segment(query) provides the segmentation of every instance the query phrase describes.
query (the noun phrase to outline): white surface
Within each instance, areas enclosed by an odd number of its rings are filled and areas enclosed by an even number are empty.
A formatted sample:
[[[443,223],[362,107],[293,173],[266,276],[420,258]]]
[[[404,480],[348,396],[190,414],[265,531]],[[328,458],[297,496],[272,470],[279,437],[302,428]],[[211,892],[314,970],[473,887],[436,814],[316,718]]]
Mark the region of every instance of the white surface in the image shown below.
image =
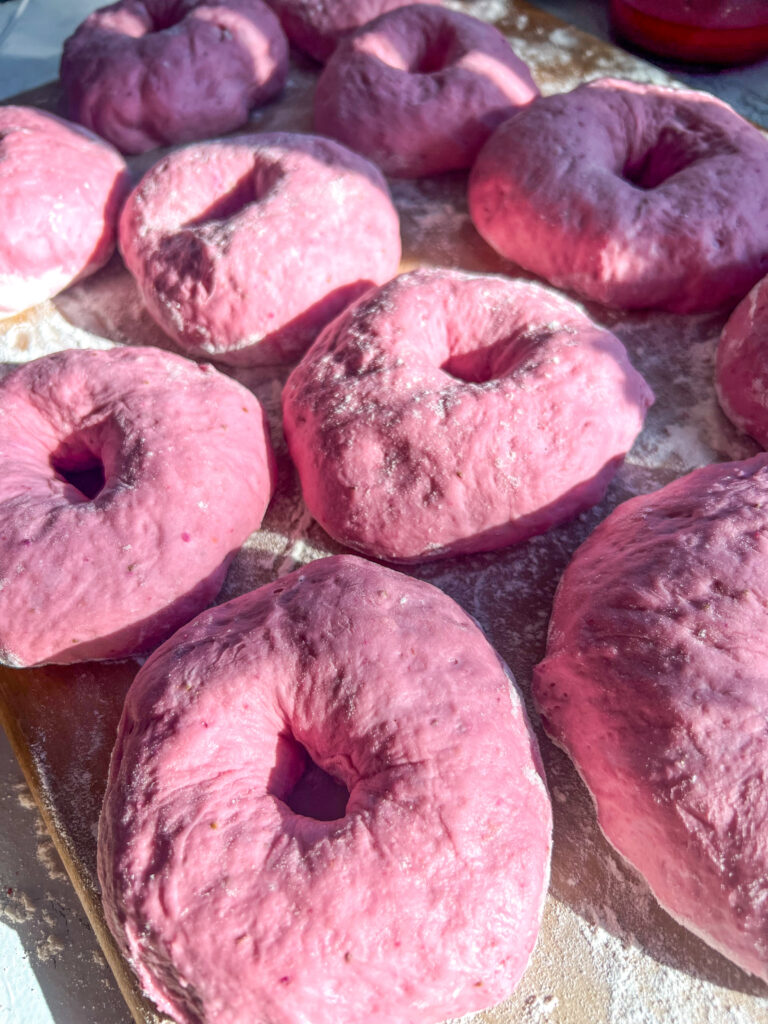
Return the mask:
[[[4,734],[0,731],[0,996],[0,1024],[130,1024],[130,1017],[83,912],[40,820]],[[99,6],[98,0],[32,0],[0,54],[0,99],[56,78],[61,43],[85,14]],[[698,87],[714,91],[768,128],[768,60],[749,68],[705,74],[671,68],[673,72]],[[609,35],[603,0],[540,0],[538,5],[606,39]],[[5,11],[0,6],[0,25]]]
[[[54,846],[45,829],[5,735],[0,728],[0,937],[0,1024],[130,1024],[131,1018]]]

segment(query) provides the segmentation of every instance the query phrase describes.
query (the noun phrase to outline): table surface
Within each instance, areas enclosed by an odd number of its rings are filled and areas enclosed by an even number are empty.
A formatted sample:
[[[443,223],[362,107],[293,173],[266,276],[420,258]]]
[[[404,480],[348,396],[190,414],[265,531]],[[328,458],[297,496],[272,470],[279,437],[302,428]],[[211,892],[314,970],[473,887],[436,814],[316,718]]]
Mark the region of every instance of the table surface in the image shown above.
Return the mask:
[[[0,1024],[128,1024],[132,1020],[33,802],[4,733],[0,729],[0,891]],[[92,0],[71,0],[64,5],[44,0],[31,0],[0,54],[0,99],[55,78],[61,42],[84,15],[99,5]],[[714,72],[701,68],[683,68],[665,62],[663,66],[688,83],[721,96],[747,116],[768,129],[768,59],[750,67]],[[601,0],[533,0],[540,7],[604,39],[610,38],[606,6]]]

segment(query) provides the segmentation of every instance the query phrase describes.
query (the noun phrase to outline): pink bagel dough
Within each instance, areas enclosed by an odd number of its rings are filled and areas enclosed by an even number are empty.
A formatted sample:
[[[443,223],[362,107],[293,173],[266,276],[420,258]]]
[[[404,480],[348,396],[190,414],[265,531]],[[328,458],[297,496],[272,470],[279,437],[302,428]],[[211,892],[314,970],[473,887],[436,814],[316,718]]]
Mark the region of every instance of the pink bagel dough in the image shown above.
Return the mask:
[[[148,651],[209,604],[219,590],[232,554],[258,525],[271,495],[272,459],[262,408],[249,391],[207,366],[154,349],[128,348],[105,351],[62,351],[26,364],[0,381],[0,662],[14,666],[110,659]]]
[[[276,12],[291,43],[320,62],[325,62],[331,55],[340,39],[383,13],[408,5],[411,0],[334,0],[330,4],[313,0],[267,0],[271,8]],[[426,0],[437,4],[441,0]]]
[[[548,733],[570,754],[595,799],[599,822],[609,841],[645,878],[658,900],[675,918],[744,969],[768,980],[768,791],[764,782],[768,755],[766,661],[768,626],[768,457],[762,455],[748,461],[706,466],[656,492],[627,501],[613,512],[578,551],[560,583],[551,620],[546,657],[535,672],[534,695]]]
[[[72,125],[48,113],[18,106],[0,106],[0,301],[0,318],[19,312],[57,294],[77,280],[87,276],[106,263],[114,249],[116,221],[122,199],[129,188],[125,161],[108,145],[77,125]]]
[[[494,129],[539,94],[527,67],[514,53],[502,34],[490,24],[443,7],[415,4],[385,14],[340,43],[319,79],[315,100],[315,129],[363,153],[391,176],[416,177],[469,167]]]
[[[717,352],[715,380],[718,399],[725,413],[736,426],[756,439],[763,448],[768,448],[768,277],[765,277],[737,307],[726,324],[720,339]]]
[[[469,206],[477,230],[499,253],[554,284],[601,303],[623,309],[652,308],[684,313],[714,309],[737,302],[768,270],[768,140],[721,101],[701,93],[606,79],[584,85],[571,92],[540,99],[498,129],[480,153],[469,180]]]
[[[234,130],[247,122],[250,108],[264,104],[280,92],[288,74],[288,44],[276,17],[262,0],[124,0],[93,12],[64,44],[60,74],[71,117],[96,131],[126,153],[140,153],[159,146],[199,139]]]
[[[127,266],[136,279],[149,312],[176,342],[187,350],[233,364],[278,363],[299,358],[325,324],[369,288],[396,274],[401,252],[398,216],[381,173],[364,159],[332,141],[304,135],[273,132],[195,145],[167,156],[146,174],[125,204],[119,227],[120,248]]]
[[[536,939],[549,871],[551,811],[538,752],[518,693],[500,660],[471,619],[438,589],[352,556],[329,557],[201,615],[158,650],[140,671],[126,697],[99,827],[98,862],[107,922],[150,998],[182,1024],[427,1024],[486,1007],[508,996],[524,971]]]
[[[291,375],[283,392],[284,428],[309,510],[329,534],[346,545],[387,561],[406,561],[488,550],[521,542],[570,518],[599,501],[642,426],[644,414],[654,397],[642,377],[633,369],[618,338],[594,324],[570,302],[533,284],[443,270],[407,273],[363,299],[329,326]]]

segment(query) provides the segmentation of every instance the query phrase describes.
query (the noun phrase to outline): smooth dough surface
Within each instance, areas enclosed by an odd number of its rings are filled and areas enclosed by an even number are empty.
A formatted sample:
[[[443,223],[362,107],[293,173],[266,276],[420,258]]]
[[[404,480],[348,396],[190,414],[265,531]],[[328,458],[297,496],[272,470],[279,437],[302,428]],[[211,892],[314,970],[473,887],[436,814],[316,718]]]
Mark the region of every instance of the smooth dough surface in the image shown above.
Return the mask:
[[[599,501],[638,433],[653,395],[615,336],[591,322],[573,303],[531,283],[445,270],[423,270],[401,276],[361,300],[327,328],[288,379],[283,395],[284,429],[309,511],[333,537],[349,546],[384,560],[412,560],[487,550],[522,541],[572,517]]]
[[[762,447],[768,449],[768,276],[752,290],[731,315],[721,335],[717,351],[715,381],[719,402],[729,419],[742,430],[756,439]]]
[[[391,176],[418,177],[469,167],[494,129],[539,94],[526,64],[517,57],[504,37],[494,26],[459,12],[424,4],[415,4],[386,13],[341,42],[320,77],[315,96],[314,116],[315,128],[364,154]]]
[[[534,673],[534,696],[547,732],[570,754],[595,799],[599,823],[610,842],[643,875],[660,903],[678,920],[746,970],[768,980],[768,751],[766,671],[768,652],[768,455],[742,462],[711,465],[618,507],[579,549],[561,581],[552,615],[546,656]]]
[[[67,350],[27,363],[0,381],[0,661],[13,666],[111,659],[149,651],[209,604],[219,590],[232,554],[259,525],[272,492],[272,457],[262,408],[250,392],[214,369],[156,349],[118,348],[105,351]]]
[[[480,153],[469,178],[469,209],[478,231],[499,253],[556,285],[584,297],[621,309],[650,308],[686,313],[735,305],[768,270],[768,139],[720,100],[703,93],[605,79],[583,85],[568,93],[539,98],[497,130]]]
[[[117,215],[129,185],[125,163],[113,148],[84,129],[45,112],[18,106],[1,106],[0,115],[0,317],[16,313],[53,296],[105,264],[114,250]]]
[[[247,122],[249,111],[279,94],[288,72],[288,44],[277,18],[262,0],[124,0],[91,13],[64,45],[60,75],[70,115],[127,153],[139,153],[161,146],[200,139],[233,130]]]
[[[322,560],[199,616],[156,652],[137,675],[125,701],[99,831],[99,871],[108,923],[151,998],[183,1024],[426,1024],[491,1005],[509,994],[522,974],[535,941],[549,873],[551,812],[535,741],[510,675],[473,621],[446,595],[426,584],[349,555]]]
[[[164,330],[185,349],[232,364],[279,363],[299,358],[325,324],[371,287],[395,275],[401,255],[399,220],[382,173],[365,159],[329,139],[290,133],[263,133],[198,144],[173,152],[150,169],[127,199],[119,224],[119,245],[127,267],[135,277],[148,310]]]

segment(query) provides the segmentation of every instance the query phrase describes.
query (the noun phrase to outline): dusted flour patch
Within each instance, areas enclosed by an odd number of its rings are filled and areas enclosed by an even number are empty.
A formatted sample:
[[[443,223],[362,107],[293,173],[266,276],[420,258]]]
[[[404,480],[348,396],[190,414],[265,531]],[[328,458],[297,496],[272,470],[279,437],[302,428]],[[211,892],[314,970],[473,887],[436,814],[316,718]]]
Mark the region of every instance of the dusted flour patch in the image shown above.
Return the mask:
[[[117,214],[128,187],[127,169],[121,157],[110,146],[83,129],[44,112],[25,107],[5,106],[0,107],[0,284],[0,318],[22,311],[55,295],[75,281],[93,273],[108,260],[114,248]]]
[[[536,939],[548,879],[551,815],[536,744],[509,673],[466,612],[434,587],[348,555],[321,560],[202,615],[155,652],[138,674],[126,698],[100,824],[99,870],[108,925],[155,1003],[183,1024],[250,1024],[255,1018],[283,1024],[434,1022],[491,1005],[508,995],[521,977]]]
[[[600,500],[640,429],[653,395],[613,334],[596,326],[573,304],[534,284],[436,269],[403,275],[367,296],[329,326],[289,378],[283,395],[284,429],[309,510],[332,537],[367,554],[387,560],[419,560],[494,549],[525,540],[571,518]]]
[[[247,122],[250,109],[265,103],[279,93],[285,83],[288,67],[288,44],[276,17],[263,0],[142,0],[122,0],[91,13],[64,45],[60,75],[70,115],[127,153],[141,153],[156,147],[199,139],[234,130]]]
[[[764,723],[768,707],[763,660],[766,634],[766,507],[768,503],[768,457],[761,455],[747,461],[704,467],[658,491],[621,504],[577,551],[559,586],[550,624],[546,656],[535,671],[533,693],[546,730],[571,756],[595,799],[599,823],[609,841],[643,876],[661,904],[682,923],[744,969],[768,979],[768,795],[764,776],[768,747]]]

